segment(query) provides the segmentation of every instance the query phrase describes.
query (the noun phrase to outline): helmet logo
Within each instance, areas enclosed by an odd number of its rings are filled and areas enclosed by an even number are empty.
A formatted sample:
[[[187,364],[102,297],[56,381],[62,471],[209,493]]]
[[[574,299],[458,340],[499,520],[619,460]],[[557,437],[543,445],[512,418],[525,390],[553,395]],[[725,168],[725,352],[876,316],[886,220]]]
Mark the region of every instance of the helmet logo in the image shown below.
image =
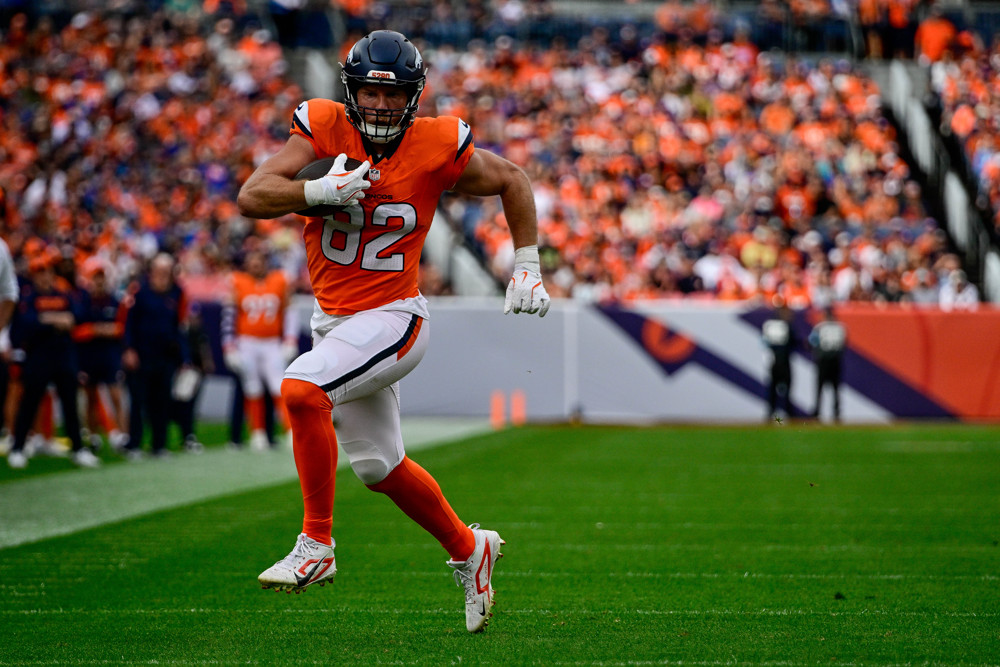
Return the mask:
[[[372,70],[368,72],[367,78],[372,79],[386,80],[390,80],[395,81],[396,77],[394,73],[389,71]]]

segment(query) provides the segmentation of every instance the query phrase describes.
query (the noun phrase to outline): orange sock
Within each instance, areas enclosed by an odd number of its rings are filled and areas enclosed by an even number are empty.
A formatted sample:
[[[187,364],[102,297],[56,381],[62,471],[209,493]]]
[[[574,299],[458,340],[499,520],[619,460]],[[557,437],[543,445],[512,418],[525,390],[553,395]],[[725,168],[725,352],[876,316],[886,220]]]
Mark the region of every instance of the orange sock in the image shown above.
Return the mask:
[[[325,392],[314,384],[300,380],[287,378],[282,381],[281,389],[292,429],[294,457],[302,491],[304,507],[303,531],[308,537],[328,545],[332,543],[332,516],[335,486],[335,477],[338,453],[336,436],[331,419],[332,402]]]
[[[246,397],[244,400],[244,409],[251,431],[264,430],[265,428],[264,409],[263,396],[253,398]]]
[[[105,433],[110,433],[117,428],[116,424],[111,418],[104,403],[104,401],[101,397],[99,392],[95,389],[94,393],[95,407],[97,415],[97,419],[99,424]]]
[[[53,398],[50,391],[46,391],[42,398],[36,420],[36,430],[44,436],[48,440],[52,440],[54,433],[54,426],[53,421],[54,417],[53,410]]]
[[[407,515],[436,538],[455,561],[465,561],[475,549],[475,539],[471,529],[461,522],[445,498],[438,484],[428,472],[405,456],[401,463],[382,481],[368,487],[372,490],[385,494]]]

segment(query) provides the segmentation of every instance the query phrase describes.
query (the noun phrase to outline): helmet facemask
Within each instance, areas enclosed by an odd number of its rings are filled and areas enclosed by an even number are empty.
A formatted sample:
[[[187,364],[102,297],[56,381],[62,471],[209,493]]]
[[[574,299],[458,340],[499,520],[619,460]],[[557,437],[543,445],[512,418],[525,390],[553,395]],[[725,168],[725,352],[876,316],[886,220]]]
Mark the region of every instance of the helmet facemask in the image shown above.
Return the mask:
[[[389,80],[371,77],[356,77],[341,73],[345,89],[345,106],[349,120],[370,141],[381,144],[388,143],[399,137],[403,131],[411,125],[418,109],[418,102],[424,86],[424,81],[401,83],[394,83]],[[393,85],[403,88],[407,93],[407,105],[400,109],[380,109],[362,106],[357,102],[357,92],[364,84]]]

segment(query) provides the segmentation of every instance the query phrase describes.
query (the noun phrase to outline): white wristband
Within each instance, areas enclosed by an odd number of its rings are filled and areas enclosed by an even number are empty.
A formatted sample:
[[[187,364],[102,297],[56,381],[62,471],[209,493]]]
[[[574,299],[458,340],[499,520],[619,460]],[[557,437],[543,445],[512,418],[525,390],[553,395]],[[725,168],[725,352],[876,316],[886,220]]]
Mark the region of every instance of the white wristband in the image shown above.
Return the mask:
[[[531,245],[515,249],[515,266],[520,266],[540,274],[540,263],[537,245]]]
[[[306,203],[309,206],[325,203],[324,200],[325,191],[320,178],[313,180],[309,180],[304,182],[304,195]]]

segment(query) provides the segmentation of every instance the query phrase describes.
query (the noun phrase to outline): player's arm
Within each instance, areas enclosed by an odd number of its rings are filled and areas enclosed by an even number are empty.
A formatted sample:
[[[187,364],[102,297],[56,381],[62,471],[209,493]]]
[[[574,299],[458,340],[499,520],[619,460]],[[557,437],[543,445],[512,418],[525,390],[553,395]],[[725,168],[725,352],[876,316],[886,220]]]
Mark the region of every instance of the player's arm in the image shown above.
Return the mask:
[[[292,134],[282,148],[258,167],[243,185],[237,197],[237,205],[240,213],[246,217],[265,219],[273,218],[307,208],[303,185],[303,181],[295,181],[294,177],[303,167],[315,160],[317,156],[311,143],[302,136]]]
[[[242,215],[253,218],[273,218],[321,204],[340,206],[358,205],[358,201],[364,197],[364,190],[372,185],[366,178],[371,164],[367,160],[353,170],[348,170],[345,166],[347,155],[342,153],[338,156],[326,175],[312,180],[294,180],[301,169],[317,159],[313,145],[300,135],[293,134],[279,152],[260,165],[242,187],[237,199],[238,209]]]
[[[537,244],[537,219],[533,195],[528,177],[522,169],[508,160],[482,148],[477,148],[473,153],[468,164],[456,183],[452,190],[459,193],[477,196],[500,196],[505,216],[512,235],[515,249]]]
[[[477,196],[499,195],[515,249],[515,262],[513,274],[507,286],[504,311],[536,313],[543,317],[549,309],[550,301],[542,282],[537,244],[537,215],[529,179],[522,169],[511,162],[484,149],[476,149],[452,190],[460,193]]]

